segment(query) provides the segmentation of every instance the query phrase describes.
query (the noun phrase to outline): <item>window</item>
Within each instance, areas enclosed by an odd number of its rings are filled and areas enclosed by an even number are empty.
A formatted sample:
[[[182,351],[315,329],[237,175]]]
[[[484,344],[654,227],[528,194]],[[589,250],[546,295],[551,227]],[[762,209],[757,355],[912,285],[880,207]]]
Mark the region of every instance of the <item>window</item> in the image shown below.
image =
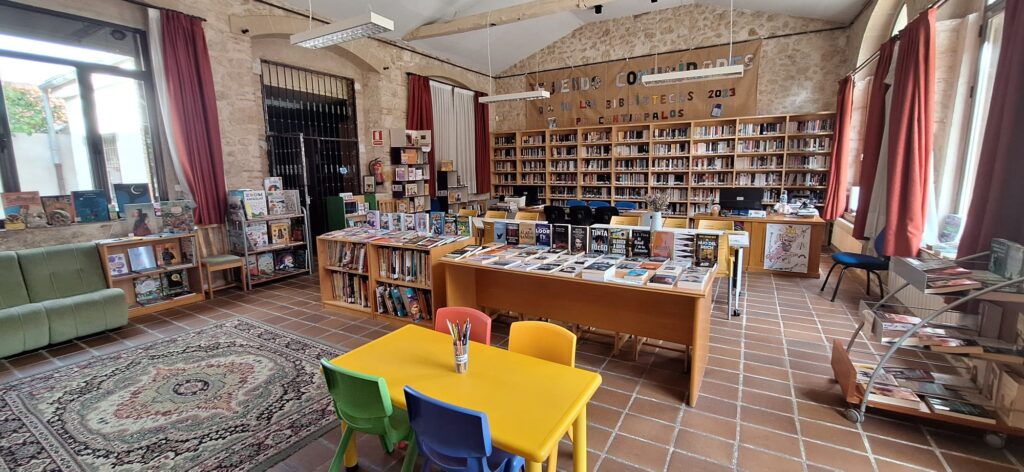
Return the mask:
[[[58,195],[77,190],[104,189],[110,194],[114,183],[149,183],[154,198],[164,196],[160,185],[163,167],[156,164],[150,129],[151,112],[148,108],[151,78],[146,70],[145,37],[141,31],[32,8],[0,3],[0,176],[0,185],[4,191],[37,191],[44,195]]]
[[[893,25],[891,32],[890,37],[895,36],[903,29],[905,28],[908,23],[909,19],[908,7],[906,3],[903,3],[898,12]]]

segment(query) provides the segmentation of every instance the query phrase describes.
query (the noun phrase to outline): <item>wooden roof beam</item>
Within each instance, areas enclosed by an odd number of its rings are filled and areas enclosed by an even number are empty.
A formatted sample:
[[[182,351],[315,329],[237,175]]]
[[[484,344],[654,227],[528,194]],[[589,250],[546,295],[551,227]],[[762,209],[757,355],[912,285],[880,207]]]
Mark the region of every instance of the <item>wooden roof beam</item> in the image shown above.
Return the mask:
[[[587,9],[612,2],[614,0],[534,0],[521,4],[481,13],[455,18],[451,20],[421,25],[404,36],[403,41],[413,41],[468,32],[484,29],[490,26],[497,26],[568,11]]]

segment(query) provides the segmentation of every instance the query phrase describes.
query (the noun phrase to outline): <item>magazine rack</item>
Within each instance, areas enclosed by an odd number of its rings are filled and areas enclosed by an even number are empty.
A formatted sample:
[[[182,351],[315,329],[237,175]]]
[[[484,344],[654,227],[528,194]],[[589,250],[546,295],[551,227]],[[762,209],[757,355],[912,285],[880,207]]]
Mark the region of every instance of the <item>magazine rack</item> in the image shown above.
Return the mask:
[[[919,363],[944,366],[956,369],[971,369],[964,354],[944,353],[908,345],[907,341],[923,328],[931,325],[940,317],[975,300],[988,300],[1019,303],[1024,303],[1024,294],[1003,292],[998,290],[1024,282],[1024,277],[1008,280],[978,290],[942,295],[948,297],[959,297],[939,308],[913,314],[921,320],[894,341],[882,343],[888,346],[875,367],[862,391],[857,381],[857,372],[850,357],[851,351],[878,356],[874,351],[855,348],[856,343],[868,320],[863,318],[869,315],[873,320],[875,310],[883,305],[901,306],[890,302],[897,294],[911,286],[924,291],[927,278],[923,272],[901,258],[894,258],[890,269],[906,281],[877,302],[862,302],[862,307],[871,312],[863,315],[847,346],[843,347],[839,340],[834,340],[831,363],[834,375],[841,388],[846,401],[851,405],[845,412],[846,419],[854,423],[862,423],[868,407],[936,421],[972,427],[985,431],[985,441],[992,447],[1000,448],[1004,446],[1007,435],[1024,435],[1024,429],[1009,426],[997,415],[995,424],[915,409],[870,400],[868,395],[880,374],[892,359],[907,359]],[[909,358],[896,355],[899,350],[923,351],[921,357]],[[961,262],[976,260],[990,253],[986,252],[955,260]],[[934,361],[943,357],[946,361]]]
[[[256,218],[246,218],[244,209],[228,207],[227,220],[228,236],[232,254],[243,257],[246,262],[245,270],[249,271],[246,280],[246,290],[251,290],[255,285],[301,274],[312,274],[311,255],[308,246],[310,228],[307,214],[304,207],[300,206],[299,213],[278,215]],[[303,227],[301,232],[302,241],[295,241],[293,237],[286,243],[255,246],[248,240],[247,229],[253,223],[268,225],[269,223],[288,220],[290,229],[297,222],[301,222]],[[289,250],[293,254],[294,268],[288,269],[279,269],[278,255]],[[271,253],[274,263],[273,271],[260,271],[258,257]]]

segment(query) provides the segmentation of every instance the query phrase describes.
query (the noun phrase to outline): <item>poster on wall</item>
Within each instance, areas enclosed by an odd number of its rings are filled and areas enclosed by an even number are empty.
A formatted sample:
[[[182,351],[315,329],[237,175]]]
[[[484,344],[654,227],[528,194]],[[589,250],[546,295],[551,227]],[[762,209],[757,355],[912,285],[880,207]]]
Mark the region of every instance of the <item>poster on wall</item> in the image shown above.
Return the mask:
[[[802,273],[806,273],[808,266],[811,235],[811,225],[767,224],[765,240],[765,252],[763,264],[765,269],[770,270]]]
[[[605,125],[681,120],[694,120],[756,115],[758,73],[761,51],[761,39],[733,44],[731,58],[729,45],[712,47],[554,70],[527,75],[529,90],[541,86],[552,94],[548,99],[526,101],[527,129]],[[643,85],[640,78],[646,74],[710,68],[738,64],[744,65],[744,75],[739,77],[652,86]]]

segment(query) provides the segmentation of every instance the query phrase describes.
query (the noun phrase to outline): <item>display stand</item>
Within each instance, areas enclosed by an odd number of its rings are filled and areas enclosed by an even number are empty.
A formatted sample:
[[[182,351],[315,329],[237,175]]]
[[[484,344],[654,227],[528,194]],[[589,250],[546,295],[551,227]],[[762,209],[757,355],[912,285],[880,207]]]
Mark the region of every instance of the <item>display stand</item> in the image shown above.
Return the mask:
[[[205,300],[202,274],[197,259],[198,241],[194,232],[176,234],[165,234],[143,237],[96,242],[108,287],[123,289],[127,301],[129,318],[198,302]],[[157,248],[167,244],[177,246],[179,261],[160,265],[151,270],[139,271],[131,271],[118,275],[112,275],[112,260],[122,258],[126,263],[129,259],[129,250],[135,248],[150,247],[156,260],[161,260],[161,251]],[[167,297],[144,304],[139,302],[135,288],[137,281],[144,277],[151,277],[160,281],[162,290],[165,276],[176,271],[183,271],[186,279],[183,293]]]
[[[229,242],[232,254],[243,257],[246,262],[246,268],[249,272],[246,289],[250,290],[256,285],[302,274],[312,274],[311,257],[307,248],[309,237],[309,222],[305,209],[299,206],[299,213],[279,215],[248,219],[243,209],[228,209],[227,223]],[[288,221],[290,230],[297,221],[302,224],[302,232],[290,234],[289,242],[256,246],[249,240],[246,230],[252,225],[267,224],[278,221]],[[278,254],[284,251],[292,251],[294,268],[290,269],[280,269]],[[273,254],[274,266],[272,271],[260,270],[253,270],[254,266],[259,269],[259,257],[265,254]],[[294,240],[296,235],[301,235],[301,240]]]

